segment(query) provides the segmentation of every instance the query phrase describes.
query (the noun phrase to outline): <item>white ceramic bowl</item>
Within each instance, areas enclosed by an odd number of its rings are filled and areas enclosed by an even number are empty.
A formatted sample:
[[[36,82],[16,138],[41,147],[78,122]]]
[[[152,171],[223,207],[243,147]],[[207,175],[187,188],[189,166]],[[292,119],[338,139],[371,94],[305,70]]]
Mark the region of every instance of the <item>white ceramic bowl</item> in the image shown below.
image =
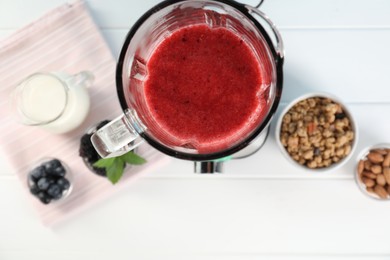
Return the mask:
[[[352,156],[356,148],[358,141],[358,137],[359,137],[357,124],[350,111],[340,99],[336,97],[331,94],[322,92],[317,92],[313,93],[308,93],[301,96],[297,98],[287,105],[278,117],[275,130],[275,139],[280,151],[289,162],[300,169],[305,170],[311,172],[326,172],[334,170],[340,167],[346,163]],[[349,154],[338,162],[334,163],[327,167],[313,169],[306,166],[300,164],[292,158],[281,142],[280,138],[280,134],[282,122],[284,116],[294,105],[303,100],[314,97],[329,98],[341,106],[344,112],[349,119],[354,133],[354,139],[351,146],[351,150]]]
[[[357,157],[356,162],[356,166],[354,170],[354,175],[356,183],[359,188],[362,192],[364,194],[370,198],[377,200],[384,201],[390,201],[390,197],[389,195],[387,199],[383,199],[374,193],[371,193],[366,190],[366,185],[360,180],[358,172],[358,167],[359,161],[363,159],[363,160],[367,158],[368,153],[372,150],[377,149],[390,149],[390,144],[388,143],[380,143],[382,144],[378,144],[367,147],[361,151]]]

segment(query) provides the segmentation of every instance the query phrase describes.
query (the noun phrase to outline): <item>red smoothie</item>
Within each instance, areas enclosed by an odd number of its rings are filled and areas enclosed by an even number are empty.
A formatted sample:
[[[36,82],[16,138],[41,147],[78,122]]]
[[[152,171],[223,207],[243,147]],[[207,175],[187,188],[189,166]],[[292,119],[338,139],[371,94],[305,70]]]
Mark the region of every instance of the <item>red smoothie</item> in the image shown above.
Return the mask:
[[[160,43],[147,63],[148,74],[144,86],[146,102],[152,117],[159,129],[155,135],[161,139],[167,139],[170,145],[191,147],[197,149],[199,153],[211,153],[225,149],[240,141],[256,128],[266,114],[268,109],[267,99],[268,95],[269,76],[262,78],[260,62],[243,39],[226,29],[222,28],[210,28],[205,25],[197,25],[183,28],[175,32]]]

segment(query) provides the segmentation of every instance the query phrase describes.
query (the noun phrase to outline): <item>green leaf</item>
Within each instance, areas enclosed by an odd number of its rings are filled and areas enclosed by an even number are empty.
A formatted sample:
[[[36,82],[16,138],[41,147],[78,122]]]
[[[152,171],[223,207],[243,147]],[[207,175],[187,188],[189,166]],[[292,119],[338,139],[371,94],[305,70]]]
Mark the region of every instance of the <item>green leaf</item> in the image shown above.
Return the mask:
[[[107,177],[113,184],[115,184],[119,181],[123,174],[125,164],[122,160],[118,159],[116,161],[115,159],[111,165],[112,166],[106,167]]]
[[[112,164],[113,166],[113,164],[116,159],[116,157],[111,157],[113,158],[107,158],[98,160],[98,161],[93,164],[94,167],[103,168],[107,168],[111,166]]]
[[[132,152],[129,152],[121,156],[102,159],[99,160],[93,164],[94,167],[103,168],[105,168],[107,177],[110,181],[114,184],[118,182],[122,176],[124,171],[124,167],[126,163],[135,165],[139,165],[143,164],[147,161],[146,160],[138,155]]]
[[[126,163],[136,165],[141,165],[147,162],[146,161],[146,160],[140,156],[136,154],[133,152],[129,152],[121,156],[121,160],[122,158]]]

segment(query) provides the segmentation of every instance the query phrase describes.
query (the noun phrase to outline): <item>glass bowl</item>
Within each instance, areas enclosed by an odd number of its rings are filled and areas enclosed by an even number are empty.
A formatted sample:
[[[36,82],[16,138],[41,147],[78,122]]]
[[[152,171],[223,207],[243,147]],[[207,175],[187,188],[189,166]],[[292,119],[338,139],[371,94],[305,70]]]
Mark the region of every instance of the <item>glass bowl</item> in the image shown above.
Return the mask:
[[[72,174],[68,165],[64,162],[56,158],[46,157],[39,160],[32,165],[27,175],[27,185],[30,193],[44,204],[48,204],[55,203],[62,201],[68,197],[71,192],[73,188],[72,181],[73,181]]]

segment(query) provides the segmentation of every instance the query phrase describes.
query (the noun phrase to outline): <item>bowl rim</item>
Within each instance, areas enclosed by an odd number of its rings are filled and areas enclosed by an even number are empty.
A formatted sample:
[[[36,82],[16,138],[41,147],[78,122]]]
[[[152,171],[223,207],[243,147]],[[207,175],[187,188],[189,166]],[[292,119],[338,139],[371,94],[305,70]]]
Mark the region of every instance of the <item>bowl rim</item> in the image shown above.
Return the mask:
[[[280,151],[287,160],[293,165],[308,172],[328,172],[333,171],[341,167],[347,163],[351,159],[357,148],[359,137],[359,131],[358,126],[356,120],[353,115],[349,109],[341,99],[334,95],[326,92],[310,92],[299,96],[289,102],[286,106],[281,112],[276,122],[275,132],[274,132],[277,145]],[[345,113],[349,119],[354,133],[354,139],[351,145],[351,150],[348,155],[338,162],[331,165],[327,167],[311,169],[311,168],[304,166],[300,164],[293,159],[291,157],[280,141],[280,134],[282,122],[284,115],[296,104],[301,101],[313,97],[328,98],[340,105]]]
[[[376,195],[368,192],[365,185],[359,180],[358,167],[359,161],[363,159],[368,155],[369,151],[373,149],[377,149],[381,148],[388,149],[390,150],[390,143],[378,143],[371,145],[367,146],[361,150],[356,158],[356,162],[355,160],[356,165],[354,168],[354,179],[356,184],[361,192],[367,196],[367,197],[372,199],[376,201],[390,201],[390,195],[387,199],[383,199]]]

